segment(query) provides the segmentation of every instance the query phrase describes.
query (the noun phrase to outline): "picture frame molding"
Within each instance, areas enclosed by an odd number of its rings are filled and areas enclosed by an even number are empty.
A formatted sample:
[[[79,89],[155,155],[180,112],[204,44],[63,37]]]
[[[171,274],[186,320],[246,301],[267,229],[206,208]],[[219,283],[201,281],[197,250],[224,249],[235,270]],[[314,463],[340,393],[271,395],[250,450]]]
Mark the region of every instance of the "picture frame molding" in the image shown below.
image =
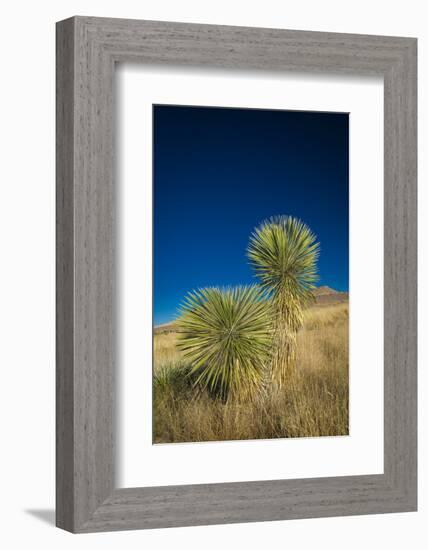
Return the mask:
[[[417,40],[410,38],[85,17],[74,17],[57,23],[56,46],[57,101],[56,160],[57,211],[56,266],[56,526],[75,533],[365,514],[413,511],[417,509],[417,105]],[[206,66],[232,70],[317,72],[382,76],[384,80],[384,474],[119,489],[115,487],[116,430],[115,407],[116,304],[115,299],[116,270],[115,261],[116,237],[115,185],[114,80],[115,64],[120,62],[174,66]]]

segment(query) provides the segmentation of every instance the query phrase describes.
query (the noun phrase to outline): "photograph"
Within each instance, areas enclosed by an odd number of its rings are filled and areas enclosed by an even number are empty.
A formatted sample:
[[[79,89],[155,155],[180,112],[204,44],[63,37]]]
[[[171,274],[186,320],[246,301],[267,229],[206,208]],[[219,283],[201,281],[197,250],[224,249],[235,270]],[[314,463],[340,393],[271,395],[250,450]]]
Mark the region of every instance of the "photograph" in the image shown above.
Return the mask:
[[[349,173],[349,115],[345,113],[166,105],[153,105],[154,286],[153,321],[153,443],[167,443],[334,436],[349,435]]]

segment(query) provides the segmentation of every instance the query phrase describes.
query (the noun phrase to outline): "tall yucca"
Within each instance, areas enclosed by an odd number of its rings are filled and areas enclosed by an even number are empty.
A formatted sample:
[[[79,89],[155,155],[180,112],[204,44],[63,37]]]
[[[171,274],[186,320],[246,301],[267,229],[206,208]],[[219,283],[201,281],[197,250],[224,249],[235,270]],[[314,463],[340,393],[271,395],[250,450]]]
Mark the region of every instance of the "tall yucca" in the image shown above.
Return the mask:
[[[262,287],[272,295],[275,313],[274,334],[274,349],[271,370],[272,379],[281,387],[287,380],[295,362],[297,333],[303,322],[303,309],[313,298],[314,283],[317,279],[317,261],[319,254],[319,245],[314,234],[301,220],[288,216],[277,216],[264,221],[251,235],[247,253],[249,260],[261,282]]]
[[[272,314],[271,303],[258,285],[222,289],[218,288],[207,288],[189,293],[181,308],[181,315],[177,323],[179,330],[178,348],[183,352],[183,357],[191,363],[193,373],[197,374],[196,383],[218,393],[225,399],[232,398],[245,399],[251,397],[263,379],[263,372],[270,360],[269,356],[272,348]]]

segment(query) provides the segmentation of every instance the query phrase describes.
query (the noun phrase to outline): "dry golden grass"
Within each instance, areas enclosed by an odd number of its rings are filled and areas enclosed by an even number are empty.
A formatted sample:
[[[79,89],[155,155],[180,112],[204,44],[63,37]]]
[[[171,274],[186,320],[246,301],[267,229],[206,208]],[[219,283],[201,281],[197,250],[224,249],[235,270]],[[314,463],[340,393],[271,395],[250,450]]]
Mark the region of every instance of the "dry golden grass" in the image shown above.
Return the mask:
[[[180,351],[176,347],[177,333],[173,332],[156,334],[154,338],[154,365],[155,371],[164,365],[171,365],[177,363],[180,358]]]
[[[298,335],[298,348],[297,369],[288,387],[280,391],[263,391],[250,403],[223,402],[213,398],[205,392],[197,394],[188,375],[188,366],[184,365],[175,346],[177,333],[156,334],[154,344],[155,381],[154,386],[154,439],[155,443],[176,442],[231,440],[348,435],[348,303],[334,305],[313,307],[305,313],[305,325]]]

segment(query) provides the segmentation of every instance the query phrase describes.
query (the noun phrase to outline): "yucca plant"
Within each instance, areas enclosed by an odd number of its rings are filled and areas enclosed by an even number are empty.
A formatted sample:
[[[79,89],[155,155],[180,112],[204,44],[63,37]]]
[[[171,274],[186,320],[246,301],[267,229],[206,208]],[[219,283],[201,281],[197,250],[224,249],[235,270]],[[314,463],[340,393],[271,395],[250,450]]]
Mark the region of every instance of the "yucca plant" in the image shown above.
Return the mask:
[[[205,288],[188,294],[181,308],[181,315],[177,322],[179,333],[178,346],[182,353],[183,360],[191,364],[193,373],[197,375],[195,383],[206,388],[212,393],[220,396],[224,399],[248,399],[252,397],[263,379],[263,372],[270,359],[272,336],[272,304],[258,285],[227,288]]]
[[[247,253],[250,262],[260,280],[262,288],[271,294],[274,307],[274,347],[271,368],[272,379],[280,388],[286,383],[295,364],[297,333],[303,322],[303,308],[313,300],[313,292],[317,278],[317,261],[319,254],[319,244],[313,232],[299,219],[288,216],[277,216],[264,221],[251,235]]]

